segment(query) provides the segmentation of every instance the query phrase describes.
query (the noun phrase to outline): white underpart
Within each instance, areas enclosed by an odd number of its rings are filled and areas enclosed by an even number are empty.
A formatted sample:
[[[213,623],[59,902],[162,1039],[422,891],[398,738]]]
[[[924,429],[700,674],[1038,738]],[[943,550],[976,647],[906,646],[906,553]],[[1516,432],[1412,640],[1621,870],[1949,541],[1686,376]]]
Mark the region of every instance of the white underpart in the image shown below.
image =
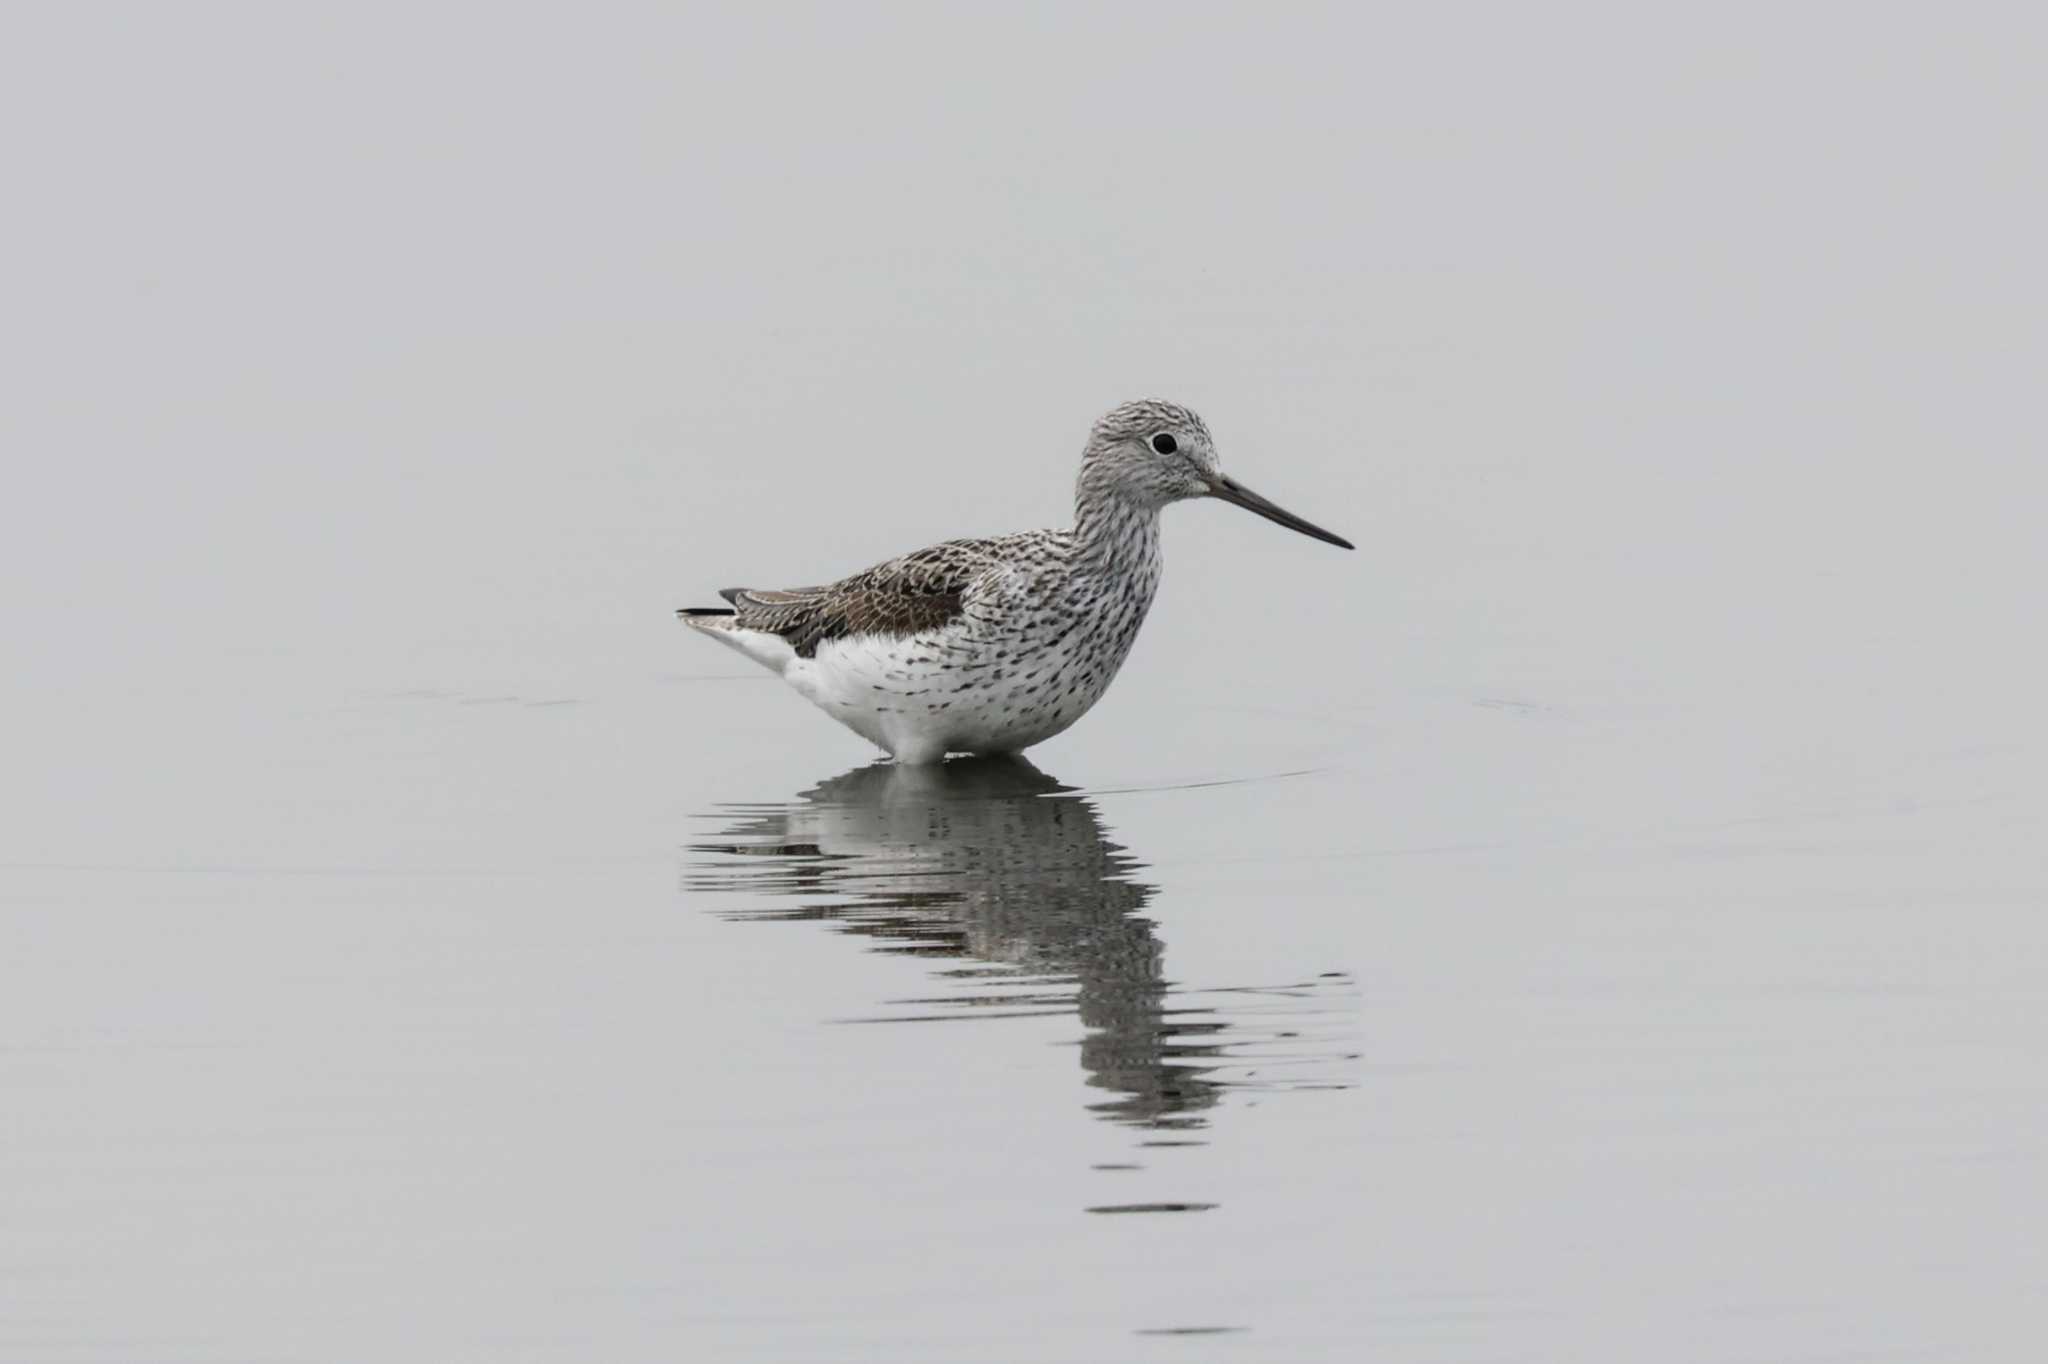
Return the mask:
[[[915,716],[902,707],[912,698],[905,693],[946,686],[942,669],[937,664],[921,665],[902,662],[905,658],[925,656],[906,640],[880,635],[866,635],[822,642],[811,659],[796,658],[782,675],[796,690],[845,725],[898,758],[914,762],[937,760],[947,752],[944,733],[924,733],[937,727],[917,725]]]
[[[976,678],[945,662],[965,640],[952,628],[917,637],[864,635],[822,642],[811,659],[800,658],[781,636],[733,626],[720,619],[698,628],[782,677],[792,688],[844,725],[906,764],[934,762],[951,753],[1014,753],[1061,732],[1081,717],[1106,690],[1113,668],[1082,684],[1070,668],[1058,697],[1046,696],[1043,682],[1058,672],[1072,650],[1040,652],[1025,669],[1005,669],[1002,679]],[[1036,683],[1041,690],[1027,695],[1022,689]]]
[[[694,618],[688,622],[720,642],[779,675],[785,675],[786,665],[796,657],[793,647],[783,637],[768,632],[744,629],[730,623],[731,617]]]
[[[914,638],[869,635],[822,642],[812,659],[795,658],[781,671],[784,678],[801,694],[847,726],[907,764],[937,761],[949,753],[1014,753],[1065,730],[1101,695],[1101,686],[1061,707],[1041,707],[1026,715],[1020,715],[1022,674],[1014,671],[1000,681],[960,689],[969,678],[946,663],[945,647],[958,639],[954,631],[945,630]],[[1043,678],[1057,662],[1043,658],[1033,668]]]

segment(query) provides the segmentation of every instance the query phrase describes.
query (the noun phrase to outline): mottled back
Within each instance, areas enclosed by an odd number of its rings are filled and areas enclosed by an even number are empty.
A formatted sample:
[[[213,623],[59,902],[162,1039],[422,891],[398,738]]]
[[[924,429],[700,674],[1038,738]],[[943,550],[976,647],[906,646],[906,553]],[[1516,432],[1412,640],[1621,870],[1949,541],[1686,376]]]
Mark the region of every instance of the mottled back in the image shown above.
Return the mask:
[[[941,628],[962,616],[977,580],[1015,564],[1019,542],[1043,537],[1044,532],[993,538],[952,540],[914,552],[826,586],[780,590],[729,588],[719,594],[734,606],[739,627],[775,634],[788,641],[800,658],[813,658],[820,643],[865,634],[908,637]]]

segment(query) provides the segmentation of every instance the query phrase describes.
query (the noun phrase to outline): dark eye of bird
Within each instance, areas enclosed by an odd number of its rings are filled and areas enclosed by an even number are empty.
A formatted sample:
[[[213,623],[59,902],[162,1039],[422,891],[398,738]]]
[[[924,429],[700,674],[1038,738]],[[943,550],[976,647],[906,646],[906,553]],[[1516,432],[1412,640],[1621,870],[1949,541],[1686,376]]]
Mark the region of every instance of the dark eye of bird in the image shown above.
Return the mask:
[[[1171,455],[1177,451],[1177,442],[1171,434],[1159,433],[1152,438],[1151,445],[1154,450],[1163,455]]]

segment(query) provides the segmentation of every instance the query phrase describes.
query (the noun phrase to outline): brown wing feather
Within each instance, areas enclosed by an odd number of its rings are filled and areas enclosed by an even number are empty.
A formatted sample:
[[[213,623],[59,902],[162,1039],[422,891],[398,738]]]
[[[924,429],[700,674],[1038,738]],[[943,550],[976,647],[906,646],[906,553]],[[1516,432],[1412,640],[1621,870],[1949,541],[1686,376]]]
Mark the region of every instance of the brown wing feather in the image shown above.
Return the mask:
[[[826,587],[780,590],[730,588],[721,593],[736,609],[739,626],[777,634],[788,640],[800,657],[814,657],[818,645],[829,640],[864,634],[908,636],[941,627],[960,615],[969,585],[991,565],[990,541],[961,540],[938,545],[877,566]]]

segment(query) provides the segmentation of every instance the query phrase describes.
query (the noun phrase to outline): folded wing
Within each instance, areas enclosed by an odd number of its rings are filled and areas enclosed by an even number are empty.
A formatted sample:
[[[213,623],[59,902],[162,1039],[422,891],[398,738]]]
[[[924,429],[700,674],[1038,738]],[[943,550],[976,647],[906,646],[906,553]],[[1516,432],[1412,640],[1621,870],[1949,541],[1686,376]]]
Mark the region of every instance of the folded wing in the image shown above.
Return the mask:
[[[739,628],[768,632],[786,639],[799,657],[813,658],[819,645],[831,640],[869,634],[908,637],[943,628],[961,615],[979,577],[1002,566],[991,541],[959,540],[937,545],[885,563],[828,586],[778,590],[731,588],[720,593],[733,606]]]

